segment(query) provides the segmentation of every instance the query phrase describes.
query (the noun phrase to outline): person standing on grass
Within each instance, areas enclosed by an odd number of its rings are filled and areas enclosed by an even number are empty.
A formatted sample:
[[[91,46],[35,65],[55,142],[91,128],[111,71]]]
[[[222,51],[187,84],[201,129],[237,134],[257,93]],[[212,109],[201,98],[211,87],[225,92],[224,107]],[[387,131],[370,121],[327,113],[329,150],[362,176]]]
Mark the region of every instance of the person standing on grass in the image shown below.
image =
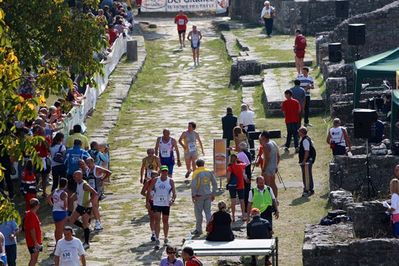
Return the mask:
[[[16,236],[18,232],[19,231],[18,226],[15,220],[9,220],[11,221],[6,221],[1,224],[0,225],[0,233],[4,234],[5,244],[5,252],[7,256],[7,265],[10,266],[16,266],[17,252],[17,241]]]
[[[160,160],[155,154],[155,150],[151,148],[150,148],[148,149],[147,150],[147,156],[142,160],[142,164],[140,174],[140,183],[144,184],[145,180],[149,180],[151,177],[153,172],[159,172],[160,167],[161,165]]]
[[[238,159],[246,165],[245,172],[248,182],[245,182],[244,187],[244,196],[245,210],[247,213],[248,198],[249,192],[251,188],[251,180],[252,176],[251,165],[252,157],[250,153],[248,151],[248,146],[246,142],[241,142],[239,145],[239,151],[237,154]]]
[[[191,188],[192,198],[194,205],[194,209],[196,220],[196,227],[192,234],[195,235],[201,235],[202,233],[203,211],[205,214],[207,225],[211,218],[211,206],[212,202],[215,198],[217,187],[217,183],[215,175],[210,171],[204,167],[205,163],[203,159],[198,159],[196,162],[197,169],[194,172],[192,177]]]
[[[64,177],[66,178],[66,168],[64,164],[66,149],[66,147],[62,144],[64,139],[64,134],[60,132],[58,132],[53,139],[52,142],[50,149],[51,157],[51,169],[53,181],[51,192],[57,189],[58,188],[59,180]]]
[[[53,220],[55,224],[55,229],[54,234],[56,242],[62,238],[62,234],[68,214],[68,195],[66,191],[68,182],[66,178],[61,178],[59,182],[59,189],[53,190],[47,199],[49,204],[52,208]]]
[[[269,1],[265,1],[264,4],[264,6],[261,13],[260,19],[264,21],[265,27],[265,31],[267,35],[268,38],[270,38],[272,33],[273,27],[273,20],[275,16],[275,8],[271,6]]]
[[[79,265],[86,266],[85,251],[81,242],[79,239],[73,236],[73,229],[69,226],[65,226],[63,229],[64,237],[57,242],[56,248],[54,254],[54,258],[55,266],[72,266]]]
[[[245,186],[245,182],[249,182],[248,181],[245,175],[245,171],[246,165],[237,159],[237,155],[233,154],[230,157],[230,164],[228,165],[226,178],[227,180],[227,189],[228,187],[231,202],[231,206],[232,218],[233,222],[235,222],[235,217],[236,203],[237,195],[239,200],[242,213],[242,221],[246,221],[245,205],[244,197],[245,195],[244,190]]]
[[[262,175],[267,185],[271,187],[276,198],[277,198],[278,194],[278,189],[275,180],[275,176],[278,170],[278,165],[280,161],[280,156],[278,147],[276,143],[272,140],[270,140],[270,136],[268,131],[263,131],[260,136],[260,142],[263,147],[263,168]]]
[[[301,107],[301,112],[299,115],[298,129],[300,126],[301,128],[301,124],[302,114],[304,109],[306,97],[306,93],[304,89],[299,85],[301,84],[300,80],[296,79],[295,81],[294,79],[294,87],[293,87],[290,89],[292,93],[292,98],[298,101]]]
[[[233,131],[234,128],[237,124],[237,117],[233,115],[233,111],[231,107],[227,107],[226,111],[226,115],[223,117],[222,118],[222,126],[223,134],[222,138],[227,140],[227,148],[231,147],[230,146],[230,141],[234,140]]]
[[[195,163],[198,157],[198,153],[197,142],[199,143],[201,148],[202,154],[204,157],[204,151],[203,147],[202,142],[199,135],[195,130],[196,130],[196,123],[194,122],[189,122],[188,125],[188,129],[182,133],[179,139],[179,144],[183,147],[185,160],[187,171],[185,175],[185,179],[189,177],[192,171],[196,170],[196,163]]]
[[[314,194],[314,185],[312,171],[312,167],[315,161],[316,157],[316,151],[312,142],[311,138],[307,135],[307,131],[306,127],[301,127],[298,131],[299,135],[301,138],[298,155],[299,159],[299,163],[301,168],[304,188],[303,192],[302,197],[306,197],[310,196]]]
[[[284,94],[286,99],[282,104],[281,108],[284,114],[285,118],[285,122],[287,130],[287,136],[285,146],[285,151],[288,153],[292,137],[294,140],[294,145],[296,153],[298,150],[298,126],[300,119],[301,107],[300,103],[296,100],[292,98],[293,92],[290,90],[286,90]]]
[[[248,132],[252,132],[255,131],[255,124],[254,120],[255,114],[251,109],[248,104],[243,103],[241,106],[241,112],[238,118],[238,122],[239,126],[243,129],[245,134],[247,134],[247,136],[250,148],[250,152],[253,158],[255,157],[254,140],[249,137]]]
[[[197,30],[197,26],[193,25],[192,30],[193,31],[190,31],[187,37],[187,38],[191,43],[192,52],[193,54],[194,66],[199,66],[199,56],[200,44],[202,37],[201,31]]]
[[[301,72],[304,66],[305,48],[306,50],[307,43],[306,39],[304,35],[302,35],[301,30],[297,29],[295,32],[295,39],[294,46],[295,60],[295,64],[297,71],[297,75],[301,74]]]
[[[25,214],[24,225],[24,229],[26,242],[30,255],[30,260],[28,266],[32,266],[36,265],[38,261],[39,253],[43,251],[42,238],[41,223],[37,214],[39,207],[39,200],[36,198],[32,198],[30,201],[30,209]]]
[[[309,117],[310,103],[311,95],[310,90],[315,88],[314,87],[314,82],[313,78],[309,75],[309,68],[307,67],[303,67],[302,72],[302,74],[298,75],[296,79],[300,81],[300,87],[304,89],[305,91],[304,113],[304,125],[305,127],[309,127],[313,126],[309,123]]]
[[[174,23],[177,24],[177,29],[179,38],[180,48],[180,49],[184,49],[182,48],[185,47],[185,37],[188,20],[188,18],[186,14],[181,10],[180,10],[178,14],[175,16]]]

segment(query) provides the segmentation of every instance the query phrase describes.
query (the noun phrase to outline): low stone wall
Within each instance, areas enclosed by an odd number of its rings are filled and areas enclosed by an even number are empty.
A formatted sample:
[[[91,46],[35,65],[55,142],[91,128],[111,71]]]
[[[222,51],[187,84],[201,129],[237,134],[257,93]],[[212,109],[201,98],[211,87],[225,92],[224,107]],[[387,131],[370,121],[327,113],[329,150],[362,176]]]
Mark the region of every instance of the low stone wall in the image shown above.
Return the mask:
[[[366,169],[365,165],[366,161],[366,154],[361,155],[345,156],[336,156],[329,166],[329,176],[330,190],[335,190],[341,188],[353,192],[360,192],[367,193],[367,182],[364,182],[366,177]],[[382,156],[370,155],[369,158],[369,173],[373,184],[377,191],[379,191],[385,195],[389,193],[389,183],[393,175],[393,170],[396,165],[399,164],[399,156],[389,155]],[[363,187],[359,186],[363,183]]]
[[[304,266],[357,266],[361,265],[376,266],[390,266],[399,265],[397,257],[399,253],[399,239],[390,238],[372,239],[355,239],[353,235],[353,227],[351,223],[345,223],[330,226],[312,225],[307,225],[305,229],[305,235],[302,253]]]
[[[237,57],[239,58],[234,58],[233,63],[231,67],[230,84],[234,84],[240,81],[239,80],[240,76],[249,75],[258,75],[262,72],[262,67],[260,62],[254,58],[248,57]]]

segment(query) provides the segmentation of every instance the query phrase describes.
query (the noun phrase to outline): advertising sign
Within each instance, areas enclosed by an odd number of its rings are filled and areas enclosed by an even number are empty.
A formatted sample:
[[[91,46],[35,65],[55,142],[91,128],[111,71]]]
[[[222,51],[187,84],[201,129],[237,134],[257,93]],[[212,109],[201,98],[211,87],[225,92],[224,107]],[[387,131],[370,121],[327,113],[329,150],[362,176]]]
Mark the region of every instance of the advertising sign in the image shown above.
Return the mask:
[[[227,166],[227,155],[226,150],[227,146],[226,139],[214,139],[214,168],[215,176],[218,177],[224,177],[226,176]]]
[[[186,11],[192,12],[197,11],[213,11],[219,13],[227,12],[225,11],[228,6],[228,0],[143,0],[141,7],[141,12],[172,12],[176,13],[181,10]]]

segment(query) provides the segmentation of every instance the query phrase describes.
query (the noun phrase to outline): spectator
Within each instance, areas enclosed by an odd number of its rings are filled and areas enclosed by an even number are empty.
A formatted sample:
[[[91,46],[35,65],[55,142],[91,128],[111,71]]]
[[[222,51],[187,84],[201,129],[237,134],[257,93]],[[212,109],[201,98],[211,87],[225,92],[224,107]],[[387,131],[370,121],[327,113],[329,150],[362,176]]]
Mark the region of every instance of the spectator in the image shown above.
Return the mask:
[[[341,122],[339,118],[335,118],[333,121],[333,126],[329,129],[326,142],[329,144],[334,156],[337,155],[343,155],[347,154],[347,147],[349,152],[350,150],[351,152],[351,144],[347,131],[345,127],[341,126]]]
[[[106,155],[99,150],[99,145],[96,141],[92,141],[90,144],[90,149],[88,152],[89,154],[93,159],[96,165],[101,166],[102,166],[109,161]]]
[[[304,37],[299,29],[298,28],[295,32],[295,39],[294,46],[295,60],[295,64],[297,71],[298,75],[301,74],[301,70],[303,69],[304,65],[305,50],[307,45],[306,38]]]
[[[206,240],[211,241],[233,241],[234,239],[234,235],[232,231],[231,226],[232,220],[230,214],[226,212],[226,203],[222,201],[221,200],[218,204],[218,211],[213,214],[210,222],[212,223],[212,229],[208,234],[206,238]]]
[[[0,192],[4,192],[1,194],[5,195],[4,191],[5,189],[5,182],[7,186],[8,194],[9,198],[12,199],[14,198],[14,188],[13,183],[11,177],[11,171],[13,167],[10,157],[7,152],[4,146],[0,145],[0,150],[5,152],[1,154],[0,155],[0,163],[1,165],[4,169],[3,174],[4,172],[4,177],[0,182]]]
[[[211,218],[211,206],[212,202],[215,198],[217,187],[217,182],[213,172],[209,170],[204,167],[205,161],[199,158],[196,162],[197,169],[194,172],[192,177],[191,188],[192,198],[194,205],[194,211],[196,219],[196,229],[191,233],[194,235],[201,235],[202,231],[203,211],[205,214],[207,224]],[[212,190],[210,189],[212,184]]]
[[[271,6],[269,1],[265,1],[264,4],[264,6],[261,12],[261,16],[260,18],[264,21],[265,27],[265,31],[267,35],[268,38],[270,38],[272,33],[273,27],[273,20],[275,16],[275,8]]]
[[[34,266],[38,263],[39,252],[43,252],[42,239],[41,223],[37,214],[39,207],[39,200],[36,198],[32,198],[30,201],[30,209],[25,214],[24,225],[24,229],[26,242],[30,255],[30,260],[28,266]]]
[[[16,236],[18,232],[19,231],[18,226],[15,220],[9,220],[11,221],[6,221],[1,224],[0,225],[0,231],[3,235],[5,240],[5,252],[7,256],[7,264],[5,265],[12,266],[16,266],[17,250],[17,241]]]
[[[272,237],[273,232],[272,227],[268,220],[264,219],[260,217],[260,210],[254,207],[251,211],[251,215],[252,219],[247,225],[247,237],[250,239],[271,239]],[[269,260],[269,256],[265,256],[265,265],[271,265],[271,262]],[[252,265],[257,265],[256,260],[256,256],[252,256]]]
[[[61,177],[66,177],[66,168],[64,163],[65,159],[66,147],[62,144],[64,140],[64,134],[60,132],[55,135],[55,136],[52,141],[51,147],[50,148],[51,158],[52,174],[53,182],[51,191],[54,191],[58,186],[59,181]]]
[[[279,217],[279,213],[277,201],[273,193],[273,191],[269,186],[265,186],[265,179],[261,176],[257,176],[256,181],[257,186],[251,189],[249,193],[249,198],[248,215],[250,214],[249,212],[252,208],[256,208],[260,210],[260,214],[261,218],[268,220],[272,226],[272,212],[277,220]]]
[[[395,238],[399,238],[399,181],[396,177],[390,181],[391,205],[387,205],[388,209],[388,210],[391,214],[391,220],[393,224],[393,234]]]
[[[36,178],[33,171],[33,164],[31,159],[29,159],[25,164],[25,165],[22,176],[22,183],[21,181],[26,207],[26,211],[28,211],[30,206],[30,202],[32,198],[36,198],[37,191],[36,182]]]
[[[109,24],[108,31],[109,41],[108,39],[109,43],[109,47],[112,47],[113,44],[118,37],[118,31],[114,26],[113,24]]]
[[[223,134],[222,138],[226,139],[227,141],[227,148],[231,147],[230,146],[230,141],[234,140],[233,134],[233,130],[234,128],[237,124],[237,116],[236,118],[233,114],[233,111],[231,107],[227,107],[227,111],[225,116],[223,117],[222,118],[222,126]]]
[[[255,113],[251,110],[247,104],[242,104],[241,107],[241,112],[238,119],[239,126],[244,130],[244,133],[248,135],[248,132],[252,132],[255,131],[255,126],[254,119]],[[251,139],[247,136],[249,139],[250,150],[253,158],[254,156],[255,158],[254,142],[255,141]]]
[[[235,145],[235,150],[239,150],[239,144],[243,142],[248,142],[248,139],[246,134],[244,134],[242,128],[238,126],[237,126],[233,128],[233,134]]]
[[[263,147],[263,170],[262,175],[265,180],[267,185],[271,187],[276,198],[277,198],[278,194],[278,189],[275,180],[275,176],[278,170],[278,166],[280,161],[280,156],[278,147],[276,143],[272,140],[270,140],[269,131],[263,131],[260,137],[260,142]]]
[[[287,130],[287,136],[285,146],[285,151],[289,151],[290,144],[292,138],[294,139],[294,143],[295,151],[298,152],[298,125],[300,122],[300,118],[301,106],[299,102],[295,99],[291,98],[293,94],[291,90],[286,90],[285,92],[285,96],[286,100],[282,103],[282,107],[281,108],[284,114],[285,118],[285,122]]]
[[[297,80],[301,81],[300,82],[300,87],[304,89],[305,91],[304,113],[304,126],[307,127],[312,126],[309,122],[309,115],[311,94],[309,90],[314,89],[314,82],[313,78],[309,75],[309,68],[307,67],[303,67],[302,72],[302,74],[298,75]]]
[[[194,255],[194,250],[190,247],[185,247],[182,251],[182,257],[185,263],[185,266],[203,266],[203,263],[195,256]]]
[[[244,184],[246,181],[246,177],[244,177],[245,169],[246,165],[239,161],[236,154],[232,154],[230,157],[230,163],[227,169],[227,188],[228,188],[231,201],[232,219],[234,223],[235,219],[235,209],[237,194],[241,208],[242,214],[242,218],[245,222],[246,218],[244,202],[244,189],[245,185]]]
[[[83,149],[88,150],[89,148],[89,144],[88,137],[82,134],[82,127],[79,125],[74,125],[73,130],[73,134],[68,137],[66,145],[67,148],[72,148],[72,147],[74,144],[74,140],[78,139],[81,141]]]
[[[298,101],[301,107],[301,112],[299,117],[298,128],[301,126],[301,121],[302,117],[301,116],[304,109],[306,97],[306,93],[304,89],[300,86],[301,81],[297,79],[294,82],[294,87],[293,87],[290,89],[292,93],[292,98]]]
[[[301,127],[298,131],[301,138],[298,156],[299,158],[299,163],[301,167],[304,189],[302,196],[306,197],[310,196],[314,194],[314,185],[312,173],[312,167],[315,161],[316,155],[316,151],[313,144],[311,138],[307,135],[307,131],[306,127]]]
[[[7,263],[7,259],[5,245],[5,237],[0,231],[0,262],[4,264],[5,266]]]
[[[67,171],[68,189],[68,193],[74,193],[76,190],[76,183],[73,178],[73,173],[79,169],[79,160],[85,160],[90,157],[90,156],[87,151],[81,149],[82,142],[78,139],[75,139],[73,148],[67,150],[64,165],[65,163]]]
[[[160,266],[183,266],[183,262],[181,260],[176,258],[177,254],[177,248],[173,246],[168,245],[166,248],[166,251],[167,257],[162,259],[160,263]]]
[[[237,154],[237,158],[246,165],[245,172],[245,174],[249,182],[245,182],[244,187],[244,194],[245,212],[247,212],[247,208],[249,191],[251,187],[251,176],[252,178],[251,163],[252,159],[251,155],[248,151],[248,144],[245,142],[241,142],[239,145],[239,151]]]
[[[64,226],[64,238],[60,239],[57,243],[54,255],[55,266],[72,265],[86,265],[85,251],[81,242],[79,239],[73,236],[73,229],[69,226]]]

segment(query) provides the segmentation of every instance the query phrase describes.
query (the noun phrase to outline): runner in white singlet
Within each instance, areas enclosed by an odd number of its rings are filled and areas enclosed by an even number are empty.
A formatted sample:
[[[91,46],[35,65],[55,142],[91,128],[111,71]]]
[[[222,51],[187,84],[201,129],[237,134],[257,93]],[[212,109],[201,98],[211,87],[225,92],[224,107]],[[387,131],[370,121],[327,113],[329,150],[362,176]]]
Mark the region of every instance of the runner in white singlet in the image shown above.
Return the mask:
[[[167,165],[169,170],[168,174],[170,178],[171,177],[173,176],[173,170],[175,162],[174,151],[176,152],[177,162],[178,167],[182,166],[181,165],[180,158],[180,153],[177,145],[177,141],[174,138],[170,137],[170,132],[168,129],[164,129],[163,132],[163,136],[157,138],[156,143],[155,150],[155,154],[159,154],[160,161],[161,165]]]
[[[56,242],[62,238],[63,231],[68,214],[67,210],[68,206],[68,195],[66,192],[68,182],[66,178],[61,178],[59,181],[59,189],[54,190],[48,197],[48,202],[52,208],[53,219],[55,224],[55,229],[54,234]]]
[[[192,50],[194,63],[194,66],[199,66],[199,52],[200,44],[202,37],[202,35],[200,31],[198,31],[196,26],[194,25],[193,24],[192,31],[190,31],[187,37],[187,38],[191,43]]]

